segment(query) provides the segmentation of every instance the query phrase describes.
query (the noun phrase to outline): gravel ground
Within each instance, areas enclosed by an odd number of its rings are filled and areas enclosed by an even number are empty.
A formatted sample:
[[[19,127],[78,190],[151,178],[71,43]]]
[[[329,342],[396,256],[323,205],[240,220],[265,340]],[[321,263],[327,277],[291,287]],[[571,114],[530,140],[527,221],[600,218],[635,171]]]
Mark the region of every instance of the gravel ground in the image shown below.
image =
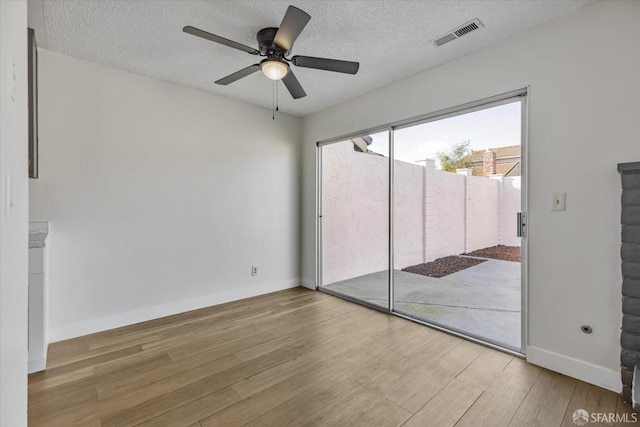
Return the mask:
[[[496,246],[481,249],[468,253],[461,255],[466,255],[478,257],[496,259],[500,260],[517,262],[521,262],[521,247],[498,245]]]
[[[447,256],[430,262],[407,267],[402,270],[404,271],[436,278],[440,278],[476,265],[486,261],[483,260],[453,256]]]
[[[436,278],[440,278],[476,265],[485,260],[474,259],[457,256],[448,256],[426,263],[407,267],[402,270],[404,271]],[[496,259],[506,261],[521,262],[521,252],[520,247],[499,245],[481,249],[469,253],[461,254],[475,257]]]

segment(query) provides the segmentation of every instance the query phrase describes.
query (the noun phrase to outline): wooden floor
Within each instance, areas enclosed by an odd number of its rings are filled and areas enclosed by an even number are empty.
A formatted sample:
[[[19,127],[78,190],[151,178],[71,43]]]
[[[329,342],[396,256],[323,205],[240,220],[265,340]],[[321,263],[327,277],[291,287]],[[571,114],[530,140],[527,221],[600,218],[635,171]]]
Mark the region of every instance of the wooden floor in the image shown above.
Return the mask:
[[[631,413],[614,393],[526,363],[521,359],[434,330],[400,318],[380,313],[322,293],[297,288],[61,342],[50,345],[47,370],[29,376],[29,425],[70,426],[242,426],[305,426],[328,425],[351,426],[575,426],[571,417],[574,411]]]

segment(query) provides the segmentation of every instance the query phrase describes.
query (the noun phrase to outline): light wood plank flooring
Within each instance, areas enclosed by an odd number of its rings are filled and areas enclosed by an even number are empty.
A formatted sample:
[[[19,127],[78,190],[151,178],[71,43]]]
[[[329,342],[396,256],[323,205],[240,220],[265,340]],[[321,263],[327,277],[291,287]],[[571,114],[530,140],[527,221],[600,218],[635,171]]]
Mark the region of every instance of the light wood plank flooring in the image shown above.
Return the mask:
[[[29,426],[38,426],[243,426],[312,426],[323,425],[350,426],[573,426],[572,413],[580,407],[590,412],[628,412],[628,407],[613,393],[526,363],[520,359],[396,317],[390,316],[322,293],[296,288],[56,343],[50,346],[47,370],[29,376]]]

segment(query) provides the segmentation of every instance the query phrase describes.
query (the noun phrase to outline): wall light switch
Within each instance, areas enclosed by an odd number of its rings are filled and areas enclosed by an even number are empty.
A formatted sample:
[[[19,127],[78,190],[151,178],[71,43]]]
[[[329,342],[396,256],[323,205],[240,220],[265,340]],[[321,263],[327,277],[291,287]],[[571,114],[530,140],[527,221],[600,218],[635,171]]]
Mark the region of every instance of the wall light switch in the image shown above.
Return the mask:
[[[562,192],[563,193],[552,193],[551,196],[551,211],[565,211],[566,209],[566,193]]]

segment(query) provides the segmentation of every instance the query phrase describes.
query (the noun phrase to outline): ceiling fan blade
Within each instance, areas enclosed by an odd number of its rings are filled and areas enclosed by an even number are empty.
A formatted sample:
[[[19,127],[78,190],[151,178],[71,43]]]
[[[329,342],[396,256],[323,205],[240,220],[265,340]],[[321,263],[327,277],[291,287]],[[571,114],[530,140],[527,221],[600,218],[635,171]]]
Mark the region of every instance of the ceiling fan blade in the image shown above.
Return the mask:
[[[216,35],[191,26],[187,26],[183,28],[183,32],[190,34],[233,48],[255,55],[259,55],[260,53],[258,50],[225,38]]]
[[[293,56],[291,61],[294,65],[307,68],[312,68],[350,74],[357,74],[359,67],[359,63],[357,62],[346,61],[331,59],[303,56]]]
[[[273,41],[274,44],[286,51],[290,51],[295,41],[311,18],[307,13],[293,6],[289,6],[282,21]]]
[[[306,96],[306,93],[302,87],[292,71],[290,70],[285,76],[282,80],[284,84],[294,99],[298,99]]]
[[[227,85],[247,76],[252,74],[260,69],[260,64],[254,64],[229,75],[223,78],[216,81],[215,83],[221,85]]]

